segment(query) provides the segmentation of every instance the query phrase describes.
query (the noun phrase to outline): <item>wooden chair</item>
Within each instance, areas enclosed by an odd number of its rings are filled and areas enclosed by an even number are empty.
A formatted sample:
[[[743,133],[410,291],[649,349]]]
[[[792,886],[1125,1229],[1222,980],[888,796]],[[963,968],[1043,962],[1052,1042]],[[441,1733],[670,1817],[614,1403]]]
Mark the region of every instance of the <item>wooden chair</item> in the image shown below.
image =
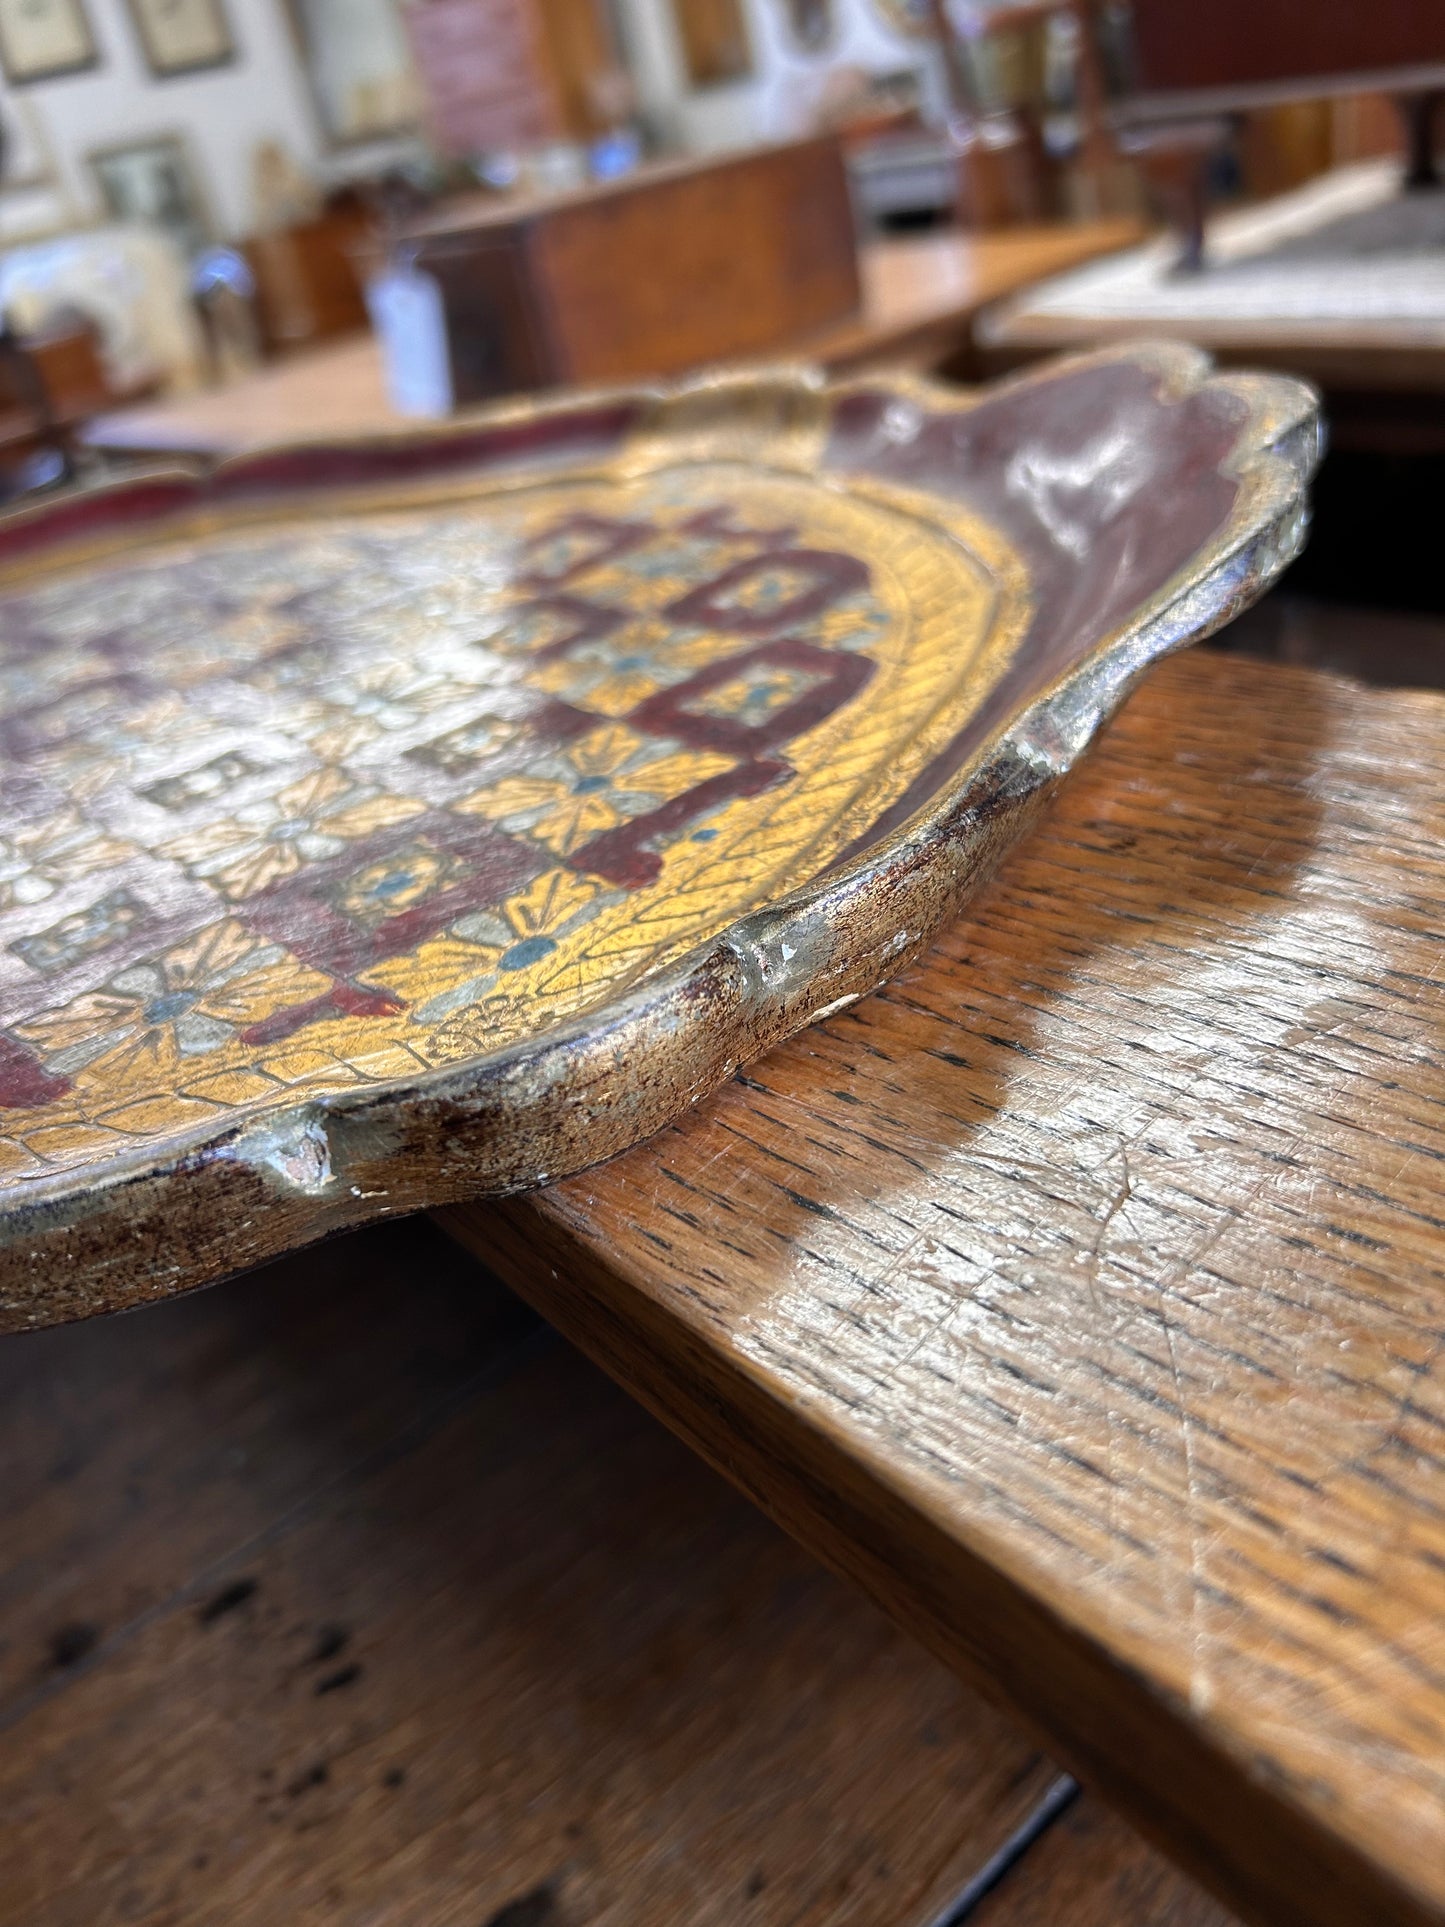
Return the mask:
[[[986,230],[1041,220],[1053,212],[1042,128],[1033,102],[1025,98],[992,97],[979,81],[980,49],[1012,40],[1027,63],[1051,17],[1065,10],[1057,0],[1024,0],[992,11],[969,36],[962,36],[945,0],[931,0],[933,28],[941,49],[949,100],[949,138],[955,157],[956,185],[955,217],[961,227]]]
[[[1445,89],[1445,12],[1432,0],[1376,0],[1367,8],[1352,0],[1213,0],[1207,9],[1181,7],[1172,0],[1075,0],[1083,23],[1083,94],[1095,128],[1106,128],[1151,173],[1184,237],[1184,264],[1201,264],[1207,174],[1212,158],[1231,131],[1231,117],[1255,108],[1350,93],[1392,93],[1400,108],[1408,139],[1407,187],[1438,185],[1434,154],[1435,120]]]
[[[77,442],[84,423],[129,398],[118,394],[107,377],[94,324],[79,314],[58,315],[42,332],[23,338],[7,326],[0,327],[0,497],[71,478],[84,461]]]

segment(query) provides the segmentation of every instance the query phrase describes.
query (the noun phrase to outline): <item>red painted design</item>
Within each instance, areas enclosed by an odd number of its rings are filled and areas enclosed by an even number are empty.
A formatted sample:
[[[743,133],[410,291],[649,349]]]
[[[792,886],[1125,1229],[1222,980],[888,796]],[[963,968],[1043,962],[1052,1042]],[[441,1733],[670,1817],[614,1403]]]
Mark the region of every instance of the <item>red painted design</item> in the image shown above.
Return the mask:
[[[608,608],[565,593],[541,596],[521,606],[521,612],[527,614],[547,609],[572,621],[574,626],[571,632],[531,652],[534,660],[545,661],[559,657],[584,643],[597,640],[611,633],[629,619],[629,611]]]
[[[653,524],[632,522],[578,512],[560,520],[532,539],[525,551],[536,557],[552,544],[572,534],[592,538],[578,555],[560,569],[549,572],[538,569],[524,570],[517,580],[528,585],[546,589],[560,587],[579,575],[601,564],[615,560],[653,540],[657,532]]]
[[[304,1003],[284,1008],[241,1032],[241,1041],[248,1045],[268,1045],[282,1040],[312,1023],[335,1017],[365,1018],[391,1015],[401,1007],[400,1000],[387,991],[365,989],[341,982],[330,991]]]
[[[547,702],[528,719],[529,728],[537,741],[549,743],[564,743],[573,740],[598,726],[599,718],[596,713],[582,709],[558,698]]]
[[[258,893],[244,905],[250,926],[280,942],[309,965],[345,979],[384,959],[405,953],[465,915],[497,903],[541,873],[555,859],[479,820],[439,811],[411,819],[349,845],[346,852]],[[430,844],[440,852],[464,858],[464,876],[377,923],[364,923],[343,913],[334,900],[338,886],[384,857],[412,843]]]
[[[626,717],[634,728],[678,740],[691,747],[751,757],[777,747],[820,722],[863,689],[877,668],[869,657],[826,650],[801,640],[785,639],[764,644],[703,668],[688,680],[649,696]],[[818,678],[802,695],[758,724],[695,711],[691,706],[715,688],[733,680],[754,663],[815,673]]]
[[[49,1073],[29,1047],[0,1032],[0,1108],[29,1109],[49,1103],[65,1095],[71,1087],[71,1078]]]
[[[677,624],[744,638],[737,653],[638,704],[625,717],[605,716],[509,679],[503,732],[478,731],[479,756],[452,765],[441,754],[468,725],[395,752],[423,769],[440,771],[447,787],[419,786],[434,806],[354,841],[234,905],[228,912],[326,977],[324,994],[275,1012],[238,1034],[247,1046],[267,1047],[328,1019],[392,1018],[405,1002],[357,982],[370,967],[413,950],[471,914],[496,906],[559,863],[628,891],[657,878],[664,848],[724,805],[790,781],[795,772],[777,749],[856,695],[874,671],[870,659],[779,634],[867,584],[868,568],[850,556],[796,545],[796,526],[754,527],[724,504],[676,520],[646,521],[582,512],[562,515],[523,546],[512,648],[543,664],[600,643],[598,658],[623,651],[610,639],[674,588],[650,578],[636,608],[627,593],[627,557],[661,541],[658,564],[685,582],[741,548],[756,549],[668,607]],[[250,685],[246,697],[279,716],[292,698],[327,701],[342,714],[352,696],[339,668],[347,651],[345,562],[298,582],[287,574],[287,542],[256,547],[256,582],[230,583],[203,557],[174,563],[187,621],[173,621],[183,645],[173,662],[156,654],[178,638],[156,634],[153,606],[142,594],[90,611],[89,659],[66,669],[75,681],[33,679],[29,704],[0,719],[0,742],[20,771],[73,741],[89,748],[112,732],[112,720],[170,693],[206,708],[191,688],[211,681]],[[455,813],[438,800],[466,784],[524,771],[586,733],[621,723],[677,747],[721,752],[733,765],[561,857],[538,836],[508,835],[478,816]],[[90,969],[91,955],[138,960],[158,949],[162,934],[146,901],[113,895],[9,946],[37,972]],[[177,507],[287,479],[299,488],[338,480],[350,457],[335,449],[239,464],[165,498]],[[232,748],[139,789],[149,806],[190,815],[205,805],[222,810],[231,784],[250,785],[263,768]],[[0,1103],[32,1106],[52,1101],[70,1087],[10,1037],[0,1044]],[[43,594],[14,600],[15,635],[28,655],[67,646]],[[778,711],[763,720],[731,691],[708,710],[713,691],[756,666],[796,673],[762,678]],[[186,623],[200,635],[238,623],[245,640],[239,650],[185,651]],[[391,550],[363,530],[350,537],[358,568],[385,567]],[[772,572],[786,571],[773,609],[743,607],[749,589]],[[615,602],[589,599],[585,572],[622,561],[603,593]],[[179,941],[202,884],[192,875],[175,908]],[[660,679],[683,668],[667,661],[666,629],[650,624]],[[381,453],[360,450],[346,479],[361,479]],[[395,699],[404,724],[387,717],[378,727],[411,729],[405,689]],[[259,638],[250,618],[261,611],[273,628]],[[113,527],[102,502],[88,528]]]
[[[868,586],[869,570],[861,560],[838,552],[792,547],[771,549],[733,564],[711,581],[687,592],[668,606],[665,613],[679,623],[748,636],[767,636],[813,619],[842,596]],[[810,577],[811,585],[772,610],[747,610],[726,598],[760,576],[780,569]]]
[[[653,881],[661,870],[661,855],[650,846],[654,840],[673,835],[724,802],[755,795],[792,777],[794,769],[782,759],[762,759],[741,764],[697,785],[655,809],[597,836],[565,859],[573,870],[600,877],[622,888],[637,889]]]
[[[767,549],[786,547],[796,541],[797,525],[784,525],[769,529],[754,528],[735,522],[733,509],[726,505],[715,505],[685,520],[680,526],[682,532],[707,539],[732,542],[752,541]]]
[[[306,492],[486,469],[544,453],[556,460],[610,451],[624,438],[640,411],[640,403],[625,400],[583,406],[435,437],[380,437],[335,445],[313,444],[257,453],[227,461],[209,475],[129,479],[77,495],[61,495],[9,517],[0,533],[0,559],[32,554],[70,538],[115,533],[136,525],[150,529],[174,515],[219,501],[272,495],[276,490]]]

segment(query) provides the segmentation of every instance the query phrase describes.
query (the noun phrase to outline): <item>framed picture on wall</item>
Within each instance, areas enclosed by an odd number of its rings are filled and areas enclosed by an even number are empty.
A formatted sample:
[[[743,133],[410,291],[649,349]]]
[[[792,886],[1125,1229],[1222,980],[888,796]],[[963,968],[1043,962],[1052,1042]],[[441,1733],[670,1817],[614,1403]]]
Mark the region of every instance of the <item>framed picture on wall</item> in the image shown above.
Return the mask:
[[[56,167],[51,145],[35,101],[22,95],[11,96],[0,94],[0,194],[32,192],[57,185]]]
[[[673,10],[689,84],[696,89],[747,79],[753,72],[753,60],[741,0],[673,0]]]
[[[97,182],[105,209],[112,219],[157,227],[169,234],[188,263],[214,240],[213,224],[183,137],[177,134],[157,134],[127,143],[92,150],[85,159]]]
[[[287,0],[292,26],[324,136],[332,148],[415,131],[420,122],[421,98],[409,40],[400,13],[401,0]]]
[[[82,0],[0,0],[0,64],[10,85],[19,86],[83,71],[97,64],[98,52]]]
[[[149,69],[154,77],[167,78],[227,64],[235,58],[235,45],[221,0],[129,0],[129,7]]]

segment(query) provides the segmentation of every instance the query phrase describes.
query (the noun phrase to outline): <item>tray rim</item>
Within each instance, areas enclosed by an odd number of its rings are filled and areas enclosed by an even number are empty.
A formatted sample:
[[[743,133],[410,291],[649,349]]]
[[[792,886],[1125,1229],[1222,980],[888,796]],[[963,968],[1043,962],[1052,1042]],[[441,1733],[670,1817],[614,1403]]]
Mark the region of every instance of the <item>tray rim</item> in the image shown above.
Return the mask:
[[[1226,625],[1301,549],[1309,517],[1304,491],[1324,446],[1317,394],[1292,376],[1217,370],[1205,352],[1166,339],[1108,344],[963,391],[901,370],[830,381],[806,363],[719,370],[669,383],[575,391],[506,403],[458,420],[353,437],[296,438],[226,457],[149,465],[0,515],[0,584],[60,565],[91,543],[75,538],[7,563],[3,540],[96,501],[121,506],[164,483],[178,515],[210,515],[216,481],[244,484],[279,459],[456,444],[543,424],[634,415],[647,431],[683,410],[763,393],[831,408],[851,396],[888,394],[935,414],[962,414],[1002,394],[1119,363],[1150,367],[1171,402],[1208,388],[1242,399],[1246,417],[1220,470],[1243,483],[1223,529],[1047,689],[1003,721],[936,794],[875,845],[733,923],[665,968],[547,1031],[458,1064],[349,1090],[306,1095],[291,1104],[123,1151],[100,1163],[17,1182],[0,1213],[0,1330],[52,1322],[190,1288],[385,1214],[530,1188],[585,1169],[651,1135],[777,1042],[855,1002],[912,962],[1021,832],[1153,661]],[[166,1192],[205,1176],[236,1183],[270,1224],[233,1263],[203,1263],[179,1282],[132,1278],[121,1296],[100,1253],[90,1257],[94,1301],[51,1312],[25,1271],[56,1238],[88,1243],[125,1210],[166,1214]],[[402,1109],[440,1139],[402,1192],[367,1184],[368,1167],[405,1154]],[[649,1103],[607,1092],[639,1050],[665,1073]],[[531,1113],[534,1129],[517,1134],[532,1155],[498,1158],[492,1124]],[[305,483],[326,488],[327,509],[359,507],[377,488]],[[289,491],[267,484],[255,513],[272,516]],[[103,548],[131,547],[137,529],[123,519]],[[470,469],[458,467],[438,488],[464,491]],[[146,535],[179,534],[165,511]],[[538,1159],[536,1138],[550,1139],[558,1155]],[[891,904],[893,932],[885,937],[878,913]],[[856,932],[841,954],[839,925]],[[226,507],[222,527],[246,522]],[[536,1128],[551,1106],[551,1133]]]

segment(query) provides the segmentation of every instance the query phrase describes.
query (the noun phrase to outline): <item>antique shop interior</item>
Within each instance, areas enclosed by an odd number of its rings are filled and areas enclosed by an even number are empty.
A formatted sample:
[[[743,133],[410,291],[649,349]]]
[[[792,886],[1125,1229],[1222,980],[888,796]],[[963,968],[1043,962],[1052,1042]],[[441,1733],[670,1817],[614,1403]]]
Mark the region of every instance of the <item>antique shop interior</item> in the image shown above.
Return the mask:
[[[1445,6],[1432,0],[154,0],[0,0],[0,1927],[1445,1927],[1445,157]]]

